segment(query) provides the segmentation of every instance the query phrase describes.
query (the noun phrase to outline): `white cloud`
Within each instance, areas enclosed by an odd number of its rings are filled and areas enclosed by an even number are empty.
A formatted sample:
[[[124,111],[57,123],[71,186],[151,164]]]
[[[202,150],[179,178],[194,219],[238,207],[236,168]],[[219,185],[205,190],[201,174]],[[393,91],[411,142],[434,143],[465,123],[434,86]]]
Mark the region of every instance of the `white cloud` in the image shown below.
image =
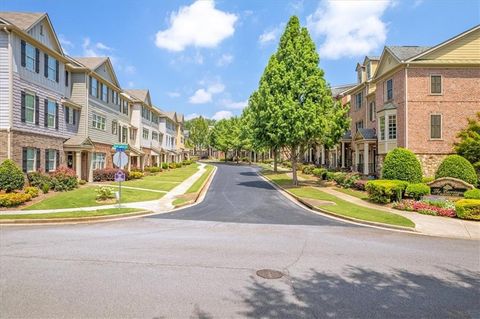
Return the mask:
[[[217,62],[217,66],[225,66],[233,62],[234,58],[234,56],[230,54],[222,54],[222,55],[218,61]]]
[[[180,93],[175,91],[170,91],[172,92],[167,92],[167,95],[172,98],[176,98],[180,97]]]
[[[349,57],[365,55],[378,50],[384,43],[386,39],[387,30],[385,22],[381,19],[386,9],[394,5],[393,0],[363,1],[344,1],[324,0],[320,4],[315,13],[307,17],[307,26],[314,35],[326,37],[318,50],[321,58],[337,59],[345,56]]]
[[[185,116],[185,120],[189,120],[199,117],[200,115],[196,113],[193,113],[189,114]]]
[[[220,93],[224,91],[225,87],[221,82],[219,82],[217,83],[211,84],[207,89],[209,93],[216,94]]]
[[[269,31],[266,31],[262,34],[260,35],[259,40],[260,44],[265,44],[269,42],[275,41],[278,35],[279,31],[277,28]]]
[[[189,98],[189,102],[193,104],[203,104],[209,102],[211,102],[212,98],[212,93],[209,92],[203,89],[199,89]]]
[[[233,113],[230,111],[222,110],[217,112],[212,116],[213,121],[214,120],[216,120],[227,119],[233,116]]]
[[[245,108],[248,104],[248,100],[236,102],[228,99],[224,99],[226,100],[222,100],[221,103],[223,105],[227,108],[232,109],[241,109]]]
[[[131,88],[135,87],[135,83],[133,81],[129,81],[127,84],[128,87]]]
[[[219,10],[215,8],[215,4],[213,0],[198,0],[189,6],[181,7],[178,12],[171,13],[170,20],[170,27],[165,30],[157,32],[155,42],[157,47],[173,51],[183,51],[187,46],[204,47],[210,48],[215,47],[223,40],[233,35],[235,30],[234,25],[238,18],[235,14],[227,13]]]
[[[74,44],[69,40],[62,34],[59,34],[58,38],[63,50],[66,54],[70,54],[68,52],[69,49],[74,47]]]
[[[415,0],[413,6],[415,8],[423,4],[424,0]]]
[[[110,51],[114,50],[112,48],[100,42],[97,42],[95,45],[96,48],[100,50]]]

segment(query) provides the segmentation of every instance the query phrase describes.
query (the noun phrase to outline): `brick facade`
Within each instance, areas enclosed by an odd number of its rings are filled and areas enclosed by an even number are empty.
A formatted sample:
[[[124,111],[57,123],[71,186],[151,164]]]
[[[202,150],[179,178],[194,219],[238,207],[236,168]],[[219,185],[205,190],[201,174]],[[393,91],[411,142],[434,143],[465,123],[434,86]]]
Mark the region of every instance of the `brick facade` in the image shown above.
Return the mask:
[[[105,155],[105,168],[112,168],[113,166],[113,160],[114,150],[112,149],[112,145],[105,144],[99,143],[94,143],[94,148],[93,152],[98,153],[104,153]]]

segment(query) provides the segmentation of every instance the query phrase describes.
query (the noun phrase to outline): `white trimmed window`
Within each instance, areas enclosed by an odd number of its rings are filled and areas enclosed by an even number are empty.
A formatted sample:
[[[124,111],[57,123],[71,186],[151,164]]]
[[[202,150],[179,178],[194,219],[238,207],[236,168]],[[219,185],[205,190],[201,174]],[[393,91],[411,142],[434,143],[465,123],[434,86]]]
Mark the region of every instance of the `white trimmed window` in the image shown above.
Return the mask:
[[[143,129],[143,139],[144,139],[148,140],[149,138],[149,130],[147,129]]]
[[[50,149],[52,150],[48,150],[47,154],[48,154],[47,166],[46,170],[50,172],[56,170],[56,157],[57,153],[56,150]]]
[[[35,124],[35,113],[36,115],[35,108],[35,96],[31,94],[26,93],[25,96],[25,122]]]
[[[98,97],[98,80],[92,77],[90,77],[91,83],[91,95],[94,97]]]
[[[152,140],[158,141],[158,133],[156,132],[152,132]]]
[[[373,102],[370,102],[369,107],[369,117],[370,121],[374,121],[375,119],[375,114],[376,110],[375,106],[375,102],[371,101]]]
[[[72,108],[68,107],[66,107],[66,109],[68,108],[68,112],[67,123],[72,124],[73,124],[74,112],[76,111]]]
[[[430,117],[430,123],[431,127],[430,131],[431,131],[430,135],[431,139],[441,139],[442,137],[442,118],[441,114],[431,114]]]
[[[26,166],[27,172],[32,172],[36,171],[37,150],[34,148],[27,148],[26,153]]]
[[[126,127],[121,127],[121,131],[122,133],[121,138],[121,142],[124,143],[128,143],[128,128]]]
[[[108,100],[108,87],[104,84],[102,82],[101,86],[102,92],[101,100],[107,102]]]
[[[385,116],[381,116],[379,119],[379,128],[380,136],[380,140],[385,140]]]
[[[439,75],[431,75],[430,80],[430,93],[433,94],[442,94],[442,77]]]
[[[390,79],[385,82],[384,87],[385,90],[384,95],[385,101],[389,101],[393,99],[393,79]]]
[[[388,139],[393,140],[397,138],[397,130],[396,115],[391,115],[389,116],[388,117]]]
[[[56,122],[55,124],[56,118],[56,105],[54,101],[52,101],[48,100],[47,115],[47,123],[49,128],[55,128]]]
[[[96,114],[92,114],[92,126],[97,129],[105,131],[106,127],[106,118],[102,116]]]
[[[361,108],[362,104],[363,95],[361,91],[360,93],[359,93],[355,95],[356,107],[357,110]]]
[[[106,168],[105,167],[105,153],[93,153],[92,161],[93,169],[93,170]]]
[[[112,133],[113,135],[117,135],[118,133],[118,123],[116,121],[112,121]]]
[[[56,81],[57,65],[57,60],[49,56],[48,59],[48,79],[53,80],[51,81]]]
[[[36,65],[36,48],[31,45],[27,43],[26,42],[25,49],[25,65],[28,70],[35,71]]]

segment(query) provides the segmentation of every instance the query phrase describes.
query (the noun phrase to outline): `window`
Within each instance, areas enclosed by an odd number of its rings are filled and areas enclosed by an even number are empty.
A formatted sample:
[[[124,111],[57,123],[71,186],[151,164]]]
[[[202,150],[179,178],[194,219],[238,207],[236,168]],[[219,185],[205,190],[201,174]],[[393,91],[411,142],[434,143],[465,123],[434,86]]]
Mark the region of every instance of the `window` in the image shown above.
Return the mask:
[[[27,172],[31,172],[36,171],[37,151],[37,149],[33,148],[27,148],[26,151],[26,170]]]
[[[152,140],[158,141],[158,133],[156,132],[152,132]]]
[[[92,126],[97,129],[101,130],[105,130],[106,126],[106,118],[96,114],[93,114],[92,117],[93,118],[92,122]]]
[[[35,113],[36,115],[35,108],[35,96],[27,93],[25,95],[25,120],[28,124],[29,123],[35,124]]]
[[[362,72],[360,67],[357,72],[357,82],[360,83],[362,82]]]
[[[56,105],[54,101],[52,101],[48,100],[47,114],[47,127],[51,128],[55,128],[56,126]]]
[[[47,64],[48,69],[47,74],[47,78],[53,81],[56,81],[57,67],[57,60],[49,56],[48,57],[48,66]]]
[[[125,100],[121,100],[122,102],[121,101],[122,105],[122,113],[126,115],[128,115],[128,102]]]
[[[442,119],[440,114],[431,114],[430,125],[431,123],[431,138],[434,139],[441,139],[442,135]]]
[[[385,82],[385,100],[388,101],[392,100],[393,98],[393,79],[390,79]]]
[[[69,107],[65,107],[65,113],[66,123],[71,124],[75,124],[74,121],[74,114],[75,110],[74,109]]]
[[[121,130],[122,130],[121,141],[123,143],[127,143],[128,141],[128,128],[126,127],[122,127]]]
[[[116,121],[112,121],[112,133],[113,135],[117,135],[118,133],[118,123]]]
[[[98,83],[97,79],[90,77],[90,82],[91,90],[90,94],[94,97],[98,97]]]
[[[105,166],[105,153],[93,153],[92,161],[93,163],[93,170],[99,169],[103,169]]]
[[[381,118],[380,116],[379,123],[380,139],[381,140],[385,140],[385,118],[383,115]]]
[[[371,101],[373,102],[370,102],[369,107],[369,119],[370,121],[374,121],[375,119],[375,113],[376,111],[375,106],[375,102]]]
[[[431,79],[431,94],[442,94],[442,79],[440,75],[432,75],[430,79]]]
[[[396,119],[396,115],[390,115],[388,118],[388,138],[391,139],[396,139],[397,135]]]
[[[359,121],[355,123],[356,129],[357,132],[360,128],[363,128],[363,120],[361,121]]]
[[[147,129],[143,129],[143,139],[147,139],[148,141],[149,137],[149,130]]]
[[[31,45],[27,43],[25,46],[25,65],[27,69],[32,71],[36,71],[36,48]]]
[[[161,132],[159,135],[159,142],[162,143],[163,143],[163,135]]]
[[[362,105],[362,103],[363,95],[361,91],[360,93],[359,93],[355,95],[355,99],[356,109],[360,109]]]
[[[119,105],[118,94],[119,93],[113,90],[112,91],[112,103],[116,105]]]
[[[105,84],[101,83],[101,95],[102,93],[101,97],[102,101],[108,102],[108,88]]]
[[[46,171],[50,172],[51,171],[55,171],[56,169],[56,161],[57,151],[52,149],[47,149],[46,152]]]
[[[367,75],[367,79],[370,80],[371,78],[371,62],[368,62],[366,69]]]
[[[65,86],[67,86],[68,88],[69,82],[69,72],[67,71],[65,71]]]
[[[136,139],[136,135],[137,131],[136,129],[130,128],[130,138],[131,140],[135,140]]]
[[[44,35],[43,26],[44,25],[40,25],[40,35],[44,36],[42,35]]]
[[[152,113],[151,121],[156,124],[160,123],[159,122],[159,120],[158,115]]]

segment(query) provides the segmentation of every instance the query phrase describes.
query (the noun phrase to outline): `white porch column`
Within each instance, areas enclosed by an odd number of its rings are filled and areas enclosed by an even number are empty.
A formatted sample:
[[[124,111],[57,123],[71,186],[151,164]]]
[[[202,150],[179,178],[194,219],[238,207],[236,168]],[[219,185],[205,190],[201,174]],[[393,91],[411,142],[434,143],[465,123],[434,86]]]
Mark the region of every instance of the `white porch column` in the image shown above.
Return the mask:
[[[335,148],[335,168],[338,168],[338,164],[339,150],[338,145],[336,145]]]
[[[81,151],[76,151],[75,154],[75,164],[76,174],[78,178],[78,179],[82,179],[81,170]]]
[[[369,145],[366,141],[364,144],[364,175],[368,175],[369,173],[369,169],[368,165],[369,161]]]
[[[316,145],[316,156],[315,154],[316,160],[316,164],[319,165],[320,163],[320,146],[318,145]]]
[[[89,171],[88,172],[88,182],[93,182],[93,153],[89,152],[88,151],[87,160],[87,166]]]
[[[321,165],[325,165],[325,147],[323,144],[321,147]]]
[[[345,142],[342,141],[341,144],[341,168],[345,168]]]
[[[312,147],[309,147],[309,163],[311,163],[313,159],[312,156],[313,158],[313,152]]]
[[[359,157],[359,151],[358,144],[355,144],[355,156],[354,171],[358,171]]]

